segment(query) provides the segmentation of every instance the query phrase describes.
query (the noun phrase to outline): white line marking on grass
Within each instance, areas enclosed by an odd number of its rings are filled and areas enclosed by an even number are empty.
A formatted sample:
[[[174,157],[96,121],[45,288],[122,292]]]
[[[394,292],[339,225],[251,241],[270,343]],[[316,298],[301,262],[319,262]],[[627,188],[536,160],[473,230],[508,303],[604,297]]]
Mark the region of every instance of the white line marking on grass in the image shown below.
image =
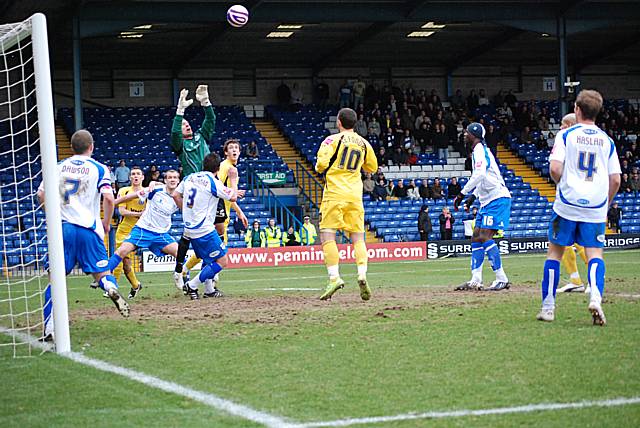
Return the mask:
[[[323,290],[320,288],[265,288],[261,290],[268,291],[316,291]]]
[[[224,399],[213,394],[195,390],[173,382],[163,380],[159,378],[129,369],[114,365],[107,362],[87,357],[80,353],[72,352],[58,355],[76,362],[105,372],[117,374],[129,379],[163,391],[185,397],[235,416],[261,424],[267,427],[290,427],[294,425],[280,417],[256,410],[246,406]],[[47,343],[43,343],[28,335],[0,327],[0,332],[8,335],[25,343],[29,343],[34,347],[45,350],[51,350],[52,346]]]
[[[634,404],[640,404],[640,397],[633,397],[631,398],[618,398],[606,400],[589,401],[585,401],[569,403],[551,403],[535,404],[512,407],[506,407],[489,409],[467,410],[459,410],[436,412],[410,413],[390,416],[355,418],[321,422],[313,422],[296,425],[295,428],[338,427],[365,424],[371,424],[409,420],[428,419],[438,419],[458,417],[476,416],[497,415],[519,413],[526,413],[542,411],[551,411],[569,409],[579,409],[593,407],[610,407]]]

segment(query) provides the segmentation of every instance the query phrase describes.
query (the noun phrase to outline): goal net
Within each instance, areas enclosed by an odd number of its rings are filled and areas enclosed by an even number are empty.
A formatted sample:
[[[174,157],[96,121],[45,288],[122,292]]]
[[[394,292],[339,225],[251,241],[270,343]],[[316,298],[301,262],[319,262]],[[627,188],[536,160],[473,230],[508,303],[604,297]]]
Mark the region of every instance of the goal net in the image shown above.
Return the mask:
[[[57,164],[46,25],[44,15],[36,14],[24,22],[0,25],[0,265],[0,356],[29,356],[51,347],[42,345],[44,339],[55,339],[56,349],[61,352],[69,351],[67,308],[58,183],[56,168]],[[39,202],[37,191],[39,184],[44,183],[46,199],[44,205]]]

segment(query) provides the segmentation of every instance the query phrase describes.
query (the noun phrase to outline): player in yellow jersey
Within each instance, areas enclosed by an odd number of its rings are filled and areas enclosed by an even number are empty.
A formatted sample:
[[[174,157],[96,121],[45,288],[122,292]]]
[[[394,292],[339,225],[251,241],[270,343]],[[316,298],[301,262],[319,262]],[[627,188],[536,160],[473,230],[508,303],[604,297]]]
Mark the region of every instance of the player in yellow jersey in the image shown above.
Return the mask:
[[[368,256],[365,241],[363,194],[363,185],[361,175],[361,170],[372,173],[377,171],[378,165],[374,151],[369,142],[353,131],[357,118],[355,111],[349,108],[343,108],[338,112],[337,127],[340,132],[326,138],[320,146],[315,167],[317,172],[325,175],[325,183],[321,205],[320,236],[329,277],[329,281],[324,293],[320,297],[321,301],[330,299],[336,291],[344,287],[344,282],[339,275],[339,254],[335,239],[337,230],[348,232],[354,248],[358,274],[358,283],[362,300],[370,300],[371,292],[366,277]]]
[[[229,139],[224,143],[223,150],[226,157],[224,161],[220,163],[220,168],[217,174],[218,179],[226,186],[238,191],[238,182],[239,182],[236,165],[237,165],[241,151],[241,145],[239,141],[235,139]],[[230,220],[229,216],[231,207],[235,210],[237,215],[237,219],[243,223],[246,229],[248,226],[248,220],[237,203],[219,199],[218,206],[216,210],[215,226],[217,231],[225,245],[228,239],[227,231]],[[213,280],[213,292],[207,293],[211,297],[223,297],[222,292],[216,287],[220,277],[217,273]],[[202,261],[194,255],[186,262],[185,266],[188,271]],[[232,174],[228,174],[232,170],[236,172]]]
[[[567,273],[569,274],[570,280],[566,285],[558,289],[557,292],[574,292],[585,291],[585,287],[578,271],[576,253],[580,256],[586,265],[588,265],[588,260],[583,247],[574,243],[574,245],[566,247],[561,262]],[[577,124],[575,113],[566,114],[562,119],[560,129],[566,129]],[[587,293],[591,290],[588,290]]]
[[[120,204],[119,209],[122,219],[116,231],[116,248],[120,248],[125,239],[127,238],[144,210],[146,203],[138,198]],[[123,271],[131,285],[131,289],[128,297],[133,299],[143,286],[137,278],[132,263],[134,254],[130,252],[114,270],[113,274],[118,282]],[[133,167],[130,172],[130,176],[131,186],[123,187],[119,189],[117,197],[119,199],[124,197],[133,192],[138,192],[142,190],[142,182],[145,176],[139,167]],[[118,206],[118,200],[116,200],[116,206]]]

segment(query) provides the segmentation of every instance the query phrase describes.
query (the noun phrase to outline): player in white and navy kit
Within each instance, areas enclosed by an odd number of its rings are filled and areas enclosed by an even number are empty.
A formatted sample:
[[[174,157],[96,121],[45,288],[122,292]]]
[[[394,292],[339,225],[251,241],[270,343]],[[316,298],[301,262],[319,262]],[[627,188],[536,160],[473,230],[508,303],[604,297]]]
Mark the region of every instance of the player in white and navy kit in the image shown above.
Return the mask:
[[[165,185],[152,186],[137,193],[133,192],[121,198],[116,202],[121,203],[138,197],[142,201],[146,200],[148,204],[134,227],[121,245],[109,259],[109,268],[114,270],[127,255],[138,248],[147,248],[157,256],[167,254],[177,257],[178,245],[169,233],[172,221],[172,215],[179,209],[174,200],[172,194],[179,184],[179,173],[174,170],[168,170],[165,175]],[[129,298],[134,298],[142,286],[131,288]]]
[[[550,158],[550,173],[557,186],[552,218],[549,227],[549,247],[545,264],[542,285],[542,308],[536,319],[543,321],[553,321],[555,317],[555,299],[556,289],[559,281],[560,263],[565,247],[576,243],[584,247],[588,260],[588,277],[590,288],[590,302],[588,308],[592,316],[594,324],[603,325],[607,323],[601,305],[604,288],[605,264],[602,258],[604,245],[607,210],[619,187],[621,170],[614,143],[607,134],[598,128],[594,122],[602,107],[603,101],[602,97],[597,91],[583,90],[577,96],[574,109],[578,124],[557,134]]]
[[[205,296],[214,292],[212,280],[227,264],[227,249],[216,230],[215,225],[216,210],[219,199],[235,202],[238,196],[244,196],[244,191],[238,191],[223,185],[215,176],[220,166],[220,157],[215,153],[211,153],[204,158],[202,171],[194,173],[185,178],[174,194],[177,203],[182,205],[184,225],[184,236],[189,238],[197,257],[202,259],[204,267],[200,273],[185,284],[184,291],[194,300],[199,298],[198,288],[200,284],[205,283],[205,287],[210,289],[205,289]],[[237,170],[233,169],[229,174],[237,174]],[[230,175],[231,180],[236,178]]]
[[[91,274],[115,305],[123,316],[129,316],[129,307],[118,291],[117,282],[109,270],[104,238],[105,234],[110,228],[110,221],[114,208],[114,199],[109,170],[107,167],[91,158],[94,148],[93,136],[87,130],[78,130],[71,136],[71,145],[75,155],[63,160],[57,166],[59,174],[59,189],[61,200],[61,212],[65,266],[66,274],[70,273],[77,263],[85,274]],[[52,331],[50,296],[50,287],[46,287],[44,315],[45,321],[45,335]],[[44,204],[44,187],[41,183],[37,194],[40,202]],[[100,203],[102,197],[103,202],[104,218],[100,219]]]
[[[511,204],[511,195],[501,175],[499,167],[493,155],[484,141],[485,129],[481,123],[472,123],[467,126],[465,133],[465,142],[471,146],[473,151],[472,156],[473,171],[471,177],[454,201],[456,212],[465,195],[471,195],[466,205],[470,206],[477,196],[481,206],[476,218],[471,244],[472,250],[471,266],[472,276],[471,280],[457,287],[456,290],[490,290],[495,291],[509,288],[510,284],[502,266],[500,252],[493,238],[497,230],[505,230],[509,227]],[[491,286],[484,288],[482,281],[482,267],[486,251],[496,277]]]

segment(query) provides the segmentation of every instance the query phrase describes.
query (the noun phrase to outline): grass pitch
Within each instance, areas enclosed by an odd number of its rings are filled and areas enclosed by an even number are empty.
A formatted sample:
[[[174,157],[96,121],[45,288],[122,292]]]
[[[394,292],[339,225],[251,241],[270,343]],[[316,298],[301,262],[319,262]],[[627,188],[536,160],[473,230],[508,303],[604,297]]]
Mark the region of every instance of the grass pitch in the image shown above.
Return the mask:
[[[132,318],[123,320],[109,301],[88,287],[88,277],[69,278],[72,345],[74,351],[234,401],[297,422],[306,422],[436,411],[491,408],[640,396],[640,251],[607,252],[607,282],[604,308],[609,324],[604,328],[592,326],[584,293],[558,295],[555,323],[541,323],[534,319],[540,305],[539,282],[544,256],[507,256],[503,262],[514,288],[505,292],[455,293],[451,289],[468,278],[469,258],[419,262],[371,264],[368,271],[374,295],[369,303],[359,301],[354,265],[341,268],[347,287],[328,302],[317,301],[326,280],[324,266],[284,267],[225,271],[221,286],[227,297],[192,302],[173,289],[170,274],[140,274],[145,289],[132,303]],[[257,425],[177,395],[162,392],[119,376],[110,375],[51,354],[13,360],[0,347],[0,426],[168,426],[206,426],[241,427]],[[417,427],[422,426],[605,426],[640,426],[640,404],[607,408],[600,407],[528,413],[387,422],[369,426]],[[487,267],[484,282],[494,280]],[[129,289],[123,276],[122,291]]]

